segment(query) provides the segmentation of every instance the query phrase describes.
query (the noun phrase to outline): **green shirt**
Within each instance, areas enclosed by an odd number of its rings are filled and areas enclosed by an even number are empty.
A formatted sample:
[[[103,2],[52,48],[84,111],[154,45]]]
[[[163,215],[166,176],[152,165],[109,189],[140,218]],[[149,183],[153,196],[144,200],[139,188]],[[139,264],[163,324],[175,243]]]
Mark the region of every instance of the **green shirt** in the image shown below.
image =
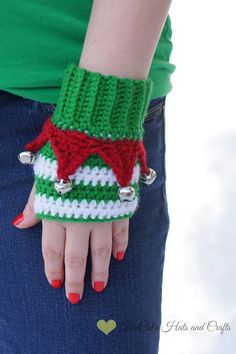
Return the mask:
[[[70,63],[79,64],[93,1],[94,0],[1,0],[0,15],[0,90],[4,90],[26,98],[47,103],[57,103],[58,98],[65,68]],[[176,67],[169,61],[172,49],[172,33],[170,16],[168,15],[152,61],[148,77],[153,81],[153,88],[150,99],[165,96],[172,88],[170,77]]]

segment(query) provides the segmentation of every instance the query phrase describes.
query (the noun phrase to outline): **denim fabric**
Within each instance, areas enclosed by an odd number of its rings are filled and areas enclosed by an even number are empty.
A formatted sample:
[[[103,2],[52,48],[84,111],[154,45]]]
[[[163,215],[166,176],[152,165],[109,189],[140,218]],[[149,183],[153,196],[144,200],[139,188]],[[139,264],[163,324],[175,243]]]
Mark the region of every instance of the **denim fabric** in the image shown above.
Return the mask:
[[[11,220],[24,209],[33,184],[32,166],[20,164],[16,155],[24,149],[25,144],[34,138],[39,132],[45,120],[55,110],[55,105],[42,103],[20,97],[0,90],[0,354],[153,354],[158,354],[161,315],[162,281],[166,239],[169,228],[169,217],[165,186],[166,181],[165,164],[165,96],[150,101],[149,111],[144,124],[144,143],[146,148],[148,165],[157,171],[157,179],[150,185],[141,184],[141,203],[136,213],[130,220],[129,243],[125,258],[121,263],[111,258],[108,284],[103,293],[96,293],[91,286],[91,259],[89,254],[85,279],[85,287],[83,297],[78,305],[71,305],[65,296],[64,284],[61,289],[53,289],[46,279],[41,249],[41,238],[42,226],[41,222],[32,228],[21,230],[13,226]],[[102,319],[106,321],[113,319],[116,323],[116,328],[106,335],[97,328],[97,321]]]

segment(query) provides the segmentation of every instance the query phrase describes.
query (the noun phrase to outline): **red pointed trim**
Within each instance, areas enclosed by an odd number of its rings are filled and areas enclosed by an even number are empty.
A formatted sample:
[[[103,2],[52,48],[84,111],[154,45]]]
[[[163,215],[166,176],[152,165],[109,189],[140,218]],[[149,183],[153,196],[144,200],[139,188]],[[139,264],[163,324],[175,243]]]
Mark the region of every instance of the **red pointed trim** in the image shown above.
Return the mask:
[[[126,139],[113,141],[109,138],[105,140],[89,136],[85,133],[77,131],[66,130],[62,130],[53,125],[51,121],[51,115],[47,120],[46,120],[40,133],[31,143],[26,144],[26,149],[33,152],[38,151],[48,140],[50,142],[58,162],[57,174],[59,179],[67,180],[69,176],[75,173],[77,169],[90,155],[95,153],[99,155],[103,160],[113,171],[116,176],[117,180],[121,187],[128,186],[132,178],[133,171],[137,157],[140,161],[141,173],[149,174],[149,169],[146,163],[146,152],[142,141],[137,141]]]

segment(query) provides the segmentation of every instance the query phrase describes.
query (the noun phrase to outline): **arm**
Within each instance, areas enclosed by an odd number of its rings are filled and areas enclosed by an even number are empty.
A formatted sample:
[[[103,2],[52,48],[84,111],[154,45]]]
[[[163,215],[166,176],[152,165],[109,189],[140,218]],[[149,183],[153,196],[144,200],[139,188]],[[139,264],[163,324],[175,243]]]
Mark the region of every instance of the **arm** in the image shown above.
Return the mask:
[[[88,70],[100,72],[106,75],[115,75],[121,77],[127,77],[135,79],[143,79],[147,78],[154,53],[160,37],[171,4],[171,0],[94,0],[88,27],[79,66]]]
[[[137,209],[139,200],[139,181],[149,184],[153,182],[157,173],[147,166],[145,148],[142,141],[144,132],[143,125],[149,102],[153,82],[147,78],[153,56],[169,10],[171,0],[94,0],[84,46],[79,65],[69,64],[66,69],[56,109],[52,118],[45,122],[42,132],[34,141],[26,145],[26,149],[34,153],[41,149],[39,156],[34,163],[35,174],[41,176],[48,173],[45,160],[49,155],[49,151],[45,146],[49,141],[57,162],[57,171],[50,170],[57,179],[46,183],[42,178],[38,179],[38,185],[35,205],[38,217],[58,220],[93,221],[94,217],[98,221],[116,220],[120,218],[131,217]],[[63,207],[49,204],[51,199],[45,200],[40,197],[46,192],[56,200],[63,193]],[[49,207],[53,211],[53,215],[47,213]],[[78,204],[69,204],[74,198]],[[88,202],[85,208],[84,199]],[[99,155],[99,161],[94,155]],[[94,184],[88,184],[92,179]]]
[[[83,293],[85,268],[89,242],[91,246],[92,262],[92,275],[91,279],[94,289],[99,292],[107,286],[111,252],[117,260],[122,260],[128,245],[129,218],[124,216],[133,215],[137,206],[137,195],[133,201],[120,203],[117,199],[117,182],[114,174],[102,172],[102,161],[90,159],[91,166],[99,167],[91,173],[92,167],[82,169],[73,182],[73,188],[67,199],[67,192],[59,198],[53,186],[57,160],[51,151],[58,153],[60,147],[57,143],[63,141],[62,150],[68,154],[64,160],[66,167],[70,167],[69,158],[74,162],[92,142],[89,135],[78,135],[83,125],[91,131],[95,125],[106,127],[111,134],[114,121],[111,112],[116,113],[115,117],[122,118],[121,124],[127,134],[132,130],[130,158],[137,147],[142,147],[140,143],[142,136],[140,125],[143,121],[144,108],[147,106],[150,83],[146,81],[153,55],[167,15],[170,4],[170,0],[95,0],[93,6],[83,50],[78,67],[106,75],[114,75],[107,87],[104,77],[99,77],[102,83],[102,94],[94,86],[90,89],[90,83],[95,81],[99,76],[73,69],[69,87],[63,80],[62,92],[52,119],[46,122],[45,129],[34,142],[26,146],[35,153],[38,147],[42,148],[34,161],[34,169],[36,177],[36,193],[33,186],[30,198],[24,213],[26,217],[18,227],[27,227],[30,223],[33,206],[37,217],[43,219],[43,229],[42,242],[46,276],[53,287],[61,286],[64,277],[63,268],[63,257],[59,257],[55,260],[56,255],[65,255],[65,285],[67,298],[74,304],[81,300]],[[124,156],[118,161],[120,168],[124,161],[125,173],[130,164],[126,164],[128,147],[122,143],[115,142],[108,149],[102,150],[107,142],[106,138],[96,142],[97,148],[101,147],[101,154],[114,148],[114,154],[110,152],[111,164],[117,155],[124,150]],[[132,184],[138,195],[139,173],[134,173]],[[145,82],[119,81],[119,76],[137,80],[143,80]],[[33,157],[22,154],[22,159],[31,163]],[[115,222],[92,223],[91,215],[98,221],[113,221]],[[99,182],[104,178],[107,183],[104,191]],[[115,87],[119,87],[112,98],[108,95]],[[65,125],[69,129],[66,141],[63,130]],[[69,221],[90,221],[86,224],[78,223],[74,224]],[[61,168],[59,177],[64,178],[65,169]],[[53,145],[42,146],[48,138]],[[54,261],[47,256],[47,249],[54,257]],[[95,102],[90,96],[90,92],[99,100]],[[84,124],[87,117],[93,124]],[[86,202],[87,195],[92,200],[91,204]],[[88,180],[97,182],[93,185],[87,184]],[[132,141],[133,136],[138,134],[138,139]],[[115,128],[120,134],[119,123]],[[77,149],[74,158],[71,151]],[[81,86],[81,80],[88,77]],[[74,124],[76,129],[69,130]],[[69,91],[71,85],[74,91]],[[82,92],[76,89],[82,87]],[[88,167],[89,163],[85,162],[85,166]],[[114,221],[117,216],[120,220]],[[66,223],[54,222],[56,220]],[[128,110],[123,108],[128,105]],[[92,110],[96,106],[97,111]],[[47,218],[53,222],[48,222]]]

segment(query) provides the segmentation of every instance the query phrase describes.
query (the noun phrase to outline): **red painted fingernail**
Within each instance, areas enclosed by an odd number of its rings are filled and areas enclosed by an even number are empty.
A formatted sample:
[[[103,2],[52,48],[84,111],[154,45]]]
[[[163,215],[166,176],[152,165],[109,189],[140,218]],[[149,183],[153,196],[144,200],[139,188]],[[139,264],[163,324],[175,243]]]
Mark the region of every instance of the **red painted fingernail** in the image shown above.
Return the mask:
[[[12,222],[13,225],[18,225],[24,218],[24,217],[23,213],[21,213],[17,216],[16,217]]]
[[[125,256],[124,251],[120,252],[117,252],[116,257],[116,259],[120,261],[124,259],[124,254]]]
[[[80,294],[78,293],[69,293],[68,298],[70,302],[70,303],[75,304],[79,302],[80,300]]]
[[[94,283],[94,288],[96,292],[100,292],[103,291],[104,287],[104,282],[100,282],[98,281]]]
[[[54,279],[53,281],[52,279],[51,286],[54,288],[60,288],[62,284],[61,280],[59,279]]]

